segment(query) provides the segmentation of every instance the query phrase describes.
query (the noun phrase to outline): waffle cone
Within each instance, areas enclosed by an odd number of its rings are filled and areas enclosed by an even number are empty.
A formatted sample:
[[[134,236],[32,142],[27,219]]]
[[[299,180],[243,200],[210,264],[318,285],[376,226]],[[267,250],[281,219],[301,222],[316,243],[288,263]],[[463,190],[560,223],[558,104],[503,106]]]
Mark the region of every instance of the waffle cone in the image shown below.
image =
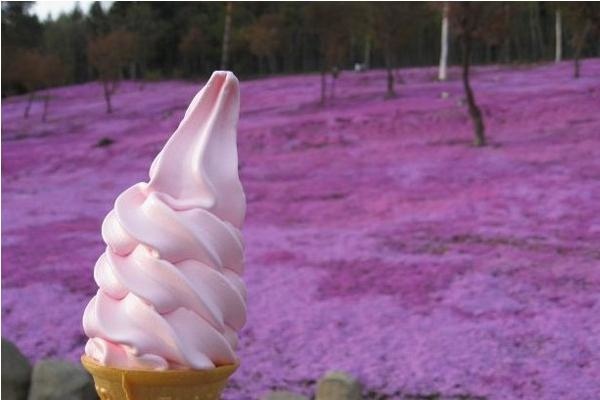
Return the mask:
[[[101,400],[218,400],[229,378],[235,371],[239,364],[227,365],[208,370],[176,370],[160,371],[138,370],[126,370],[104,366],[99,364],[85,354],[81,359],[83,366],[93,376],[96,390]]]

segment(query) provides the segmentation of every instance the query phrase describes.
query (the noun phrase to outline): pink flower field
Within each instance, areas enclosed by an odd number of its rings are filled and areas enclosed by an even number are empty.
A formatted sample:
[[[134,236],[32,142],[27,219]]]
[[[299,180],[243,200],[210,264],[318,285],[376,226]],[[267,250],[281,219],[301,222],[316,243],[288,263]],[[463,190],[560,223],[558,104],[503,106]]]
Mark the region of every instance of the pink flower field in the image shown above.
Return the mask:
[[[249,321],[243,331],[239,351],[243,363],[226,392],[225,399],[255,399],[269,389],[283,388],[311,395],[315,380],[330,368],[354,373],[363,383],[365,399],[597,399],[600,392],[600,59],[584,60],[581,79],[572,79],[571,63],[508,68],[482,67],[474,69],[473,88],[484,113],[490,145],[480,149],[472,147],[472,129],[464,102],[459,70],[452,69],[448,83],[435,82],[435,68],[399,70],[398,98],[385,101],[385,71],[343,72],[337,84],[335,100],[319,108],[320,78],[317,74],[243,81],[239,134],[240,170],[248,201],[246,227],[246,278],[249,294]],[[122,84],[113,101],[115,112],[107,116],[100,85],[93,83],[52,90],[47,123],[40,122],[42,103],[35,103],[29,120],[22,119],[26,97],[2,100],[2,335],[16,343],[31,360],[54,356],[78,361],[86,341],[81,326],[82,310],[97,288],[91,271],[104,246],[100,234],[101,222],[118,194],[133,183],[147,179],[149,164],[182,118],[185,108],[202,83],[174,82],[147,83],[143,89],[131,81]],[[115,141],[107,146],[97,146],[104,137]]]

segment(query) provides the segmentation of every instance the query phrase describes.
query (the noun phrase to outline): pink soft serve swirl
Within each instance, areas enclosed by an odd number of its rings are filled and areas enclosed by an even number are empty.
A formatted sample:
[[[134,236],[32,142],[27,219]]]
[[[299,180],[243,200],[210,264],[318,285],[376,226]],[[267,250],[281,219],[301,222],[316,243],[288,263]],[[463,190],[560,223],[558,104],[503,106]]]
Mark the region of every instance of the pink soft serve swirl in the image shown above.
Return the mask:
[[[84,331],[89,338],[85,348],[86,354],[102,364],[125,369],[204,369],[236,362],[237,332],[244,326],[246,315],[246,290],[242,279],[244,246],[240,231],[245,213],[245,198],[238,174],[236,131],[239,109],[239,83],[231,72],[218,71],[214,73],[204,88],[195,96],[178,128],[155,159],[150,169],[150,181],[135,184],[119,195],[103,223],[102,234],[107,247],[96,263],[94,274],[99,289],[85,309],[83,320]]]

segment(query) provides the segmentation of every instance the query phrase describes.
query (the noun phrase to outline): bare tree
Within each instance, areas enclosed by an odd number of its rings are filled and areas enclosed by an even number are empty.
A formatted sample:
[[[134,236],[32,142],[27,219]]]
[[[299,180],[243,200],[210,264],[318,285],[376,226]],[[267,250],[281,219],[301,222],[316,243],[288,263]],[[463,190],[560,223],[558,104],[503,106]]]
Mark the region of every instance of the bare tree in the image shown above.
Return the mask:
[[[305,10],[305,19],[313,34],[318,38],[319,42],[321,81],[321,89],[320,104],[325,105],[327,101],[327,74],[329,70],[332,74],[333,80],[331,94],[332,98],[334,93],[335,80],[338,79],[340,67],[348,47],[350,27],[352,23],[353,12],[357,10],[355,7],[347,8],[340,7],[339,5],[330,3],[325,3],[321,4],[310,4]]]
[[[47,89],[47,88],[58,85],[64,82],[66,74],[64,65],[60,59],[53,55],[45,55],[42,60],[41,72],[42,76],[43,87]],[[44,99],[44,104],[42,116],[42,121],[46,121],[49,103],[51,97],[47,90],[43,97]]]
[[[571,2],[564,5],[564,13],[572,34],[571,38],[571,42],[574,52],[574,78],[579,78],[580,74],[580,60],[587,38],[597,38],[600,33],[600,3],[594,2]]]
[[[21,67],[15,70],[13,79],[24,87],[28,93],[28,97],[25,109],[24,110],[23,118],[27,119],[29,116],[30,110],[35,97],[36,91],[42,87],[43,81],[41,68],[43,56],[37,51],[33,50],[22,50],[17,53],[14,60],[12,60],[15,64]]]
[[[378,3],[373,6],[373,15],[374,31],[377,39],[377,43],[383,52],[385,65],[387,73],[386,86],[386,98],[392,98],[396,96],[394,71],[397,65],[398,55],[402,53],[409,41],[416,36],[419,28],[417,21],[424,16],[426,9],[422,4],[411,4],[404,2],[396,2],[394,3]]]
[[[91,65],[95,68],[102,83],[104,96],[107,108],[106,109],[107,113],[112,113],[111,97],[115,93],[122,75],[123,69],[133,60],[135,45],[135,35],[124,31],[115,31],[106,35],[90,41],[88,45],[88,55]]]
[[[28,118],[32,104],[38,93],[43,90],[62,83],[65,77],[65,69],[63,64],[58,57],[51,55],[45,55],[35,50],[27,50],[18,52],[14,61],[20,66],[16,72],[16,79],[28,92],[28,100],[24,112],[24,118]],[[46,91],[42,97],[44,103],[42,117],[42,121],[46,120],[48,108],[48,104],[50,99],[50,94]]]
[[[469,19],[469,8],[471,7],[468,3],[464,3],[463,8],[465,12],[460,22],[462,33],[462,79],[471,118],[473,122],[475,130],[475,146],[485,146],[486,142],[484,122],[483,121],[480,109],[476,103],[469,79],[471,50],[473,39],[473,28],[469,25],[473,23]]]
[[[485,127],[481,111],[476,102],[470,82],[470,68],[472,48],[475,40],[479,39],[489,43],[497,43],[506,33],[505,19],[501,17],[505,10],[497,5],[493,5],[476,2],[465,2],[452,2],[449,9],[450,20],[456,33],[460,37],[462,52],[462,79],[469,112],[474,128],[475,138],[473,144],[477,147],[486,146]]]
[[[439,81],[445,81],[447,78],[447,72],[448,50],[448,27],[449,23],[448,19],[449,7],[447,2],[445,2],[443,7],[442,16],[441,39],[441,50],[438,77]]]

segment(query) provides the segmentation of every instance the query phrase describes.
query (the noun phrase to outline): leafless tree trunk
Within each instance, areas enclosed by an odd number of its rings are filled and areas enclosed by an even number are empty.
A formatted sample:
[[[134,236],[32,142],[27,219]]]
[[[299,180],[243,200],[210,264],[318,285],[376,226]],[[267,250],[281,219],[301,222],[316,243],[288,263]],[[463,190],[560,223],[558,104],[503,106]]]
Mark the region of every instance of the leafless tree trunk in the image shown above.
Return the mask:
[[[50,100],[50,96],[47,92],[44,97],[44,104],[43,108],[42,121],[45,122],[46,120],[48,108],[49,100]]]
[[[231,25],[231,20],[233,5],[231,1],[227,3],[226,8],[225,22],[223,38],[222,54],[221,65],[221,69],[225,71],[228,67],[229,61],[230,37]]]
[[[29,115],[30,110],[34,99],[34,91],[30,92],[24,113],[24,118],[27,119]]]
[[[323,66],[321,70],[321,97],[320,104],[325,106],[326,102],[326,69],[324,65]]]
[[[557,63],[561,61],[562,57],[562,26],[561,13],[560,9],[556,9],[555,14],[555,62]]]
[[[448,17],[449,9],[448,2],[444,3],[442,20],[441,37],[441,50],[439,67],[438,78],[441,81],[445,81],[447,78],[447,71],[448,49],[448,28],[449,22]]]
[[[395,86],[395,82],[393,70],[392,54],[388,47],[386,50],[385,59],[386,68],[387,72],[387,89],[385,97],[388,99],[396,97]]]
[[[392,98],[396,97],[395,86],[395,81],[393,71],[393,69],[388,67],[387,70],[387,85],[386,98]]]
[[[469,113],[473,123],[475,131],[475,136],[474,145],[477,147],[486,146],[485,130],[481,112],[475,101],[474,95],[471,88],[469,80],[469,72],[472,41],[471,34],[468,30],[463,30],[462,41],[463,56],[462,65],[462,76],[463,84],[468,103]]]
[[[583,49],[588,32],[591,28],[591,24],[588,19],[585,24],[581,31],[577,32],[574,38],[574,43],[575,47],[574,52],[574,78],[580,78],[580,61],[581,53]]]
[[[106,105],[107,106],[106,111],[108,114],[112,113],[111,97],[113,93],[114,89],[108,81],[104,81],[103,84],[103,88]]]

